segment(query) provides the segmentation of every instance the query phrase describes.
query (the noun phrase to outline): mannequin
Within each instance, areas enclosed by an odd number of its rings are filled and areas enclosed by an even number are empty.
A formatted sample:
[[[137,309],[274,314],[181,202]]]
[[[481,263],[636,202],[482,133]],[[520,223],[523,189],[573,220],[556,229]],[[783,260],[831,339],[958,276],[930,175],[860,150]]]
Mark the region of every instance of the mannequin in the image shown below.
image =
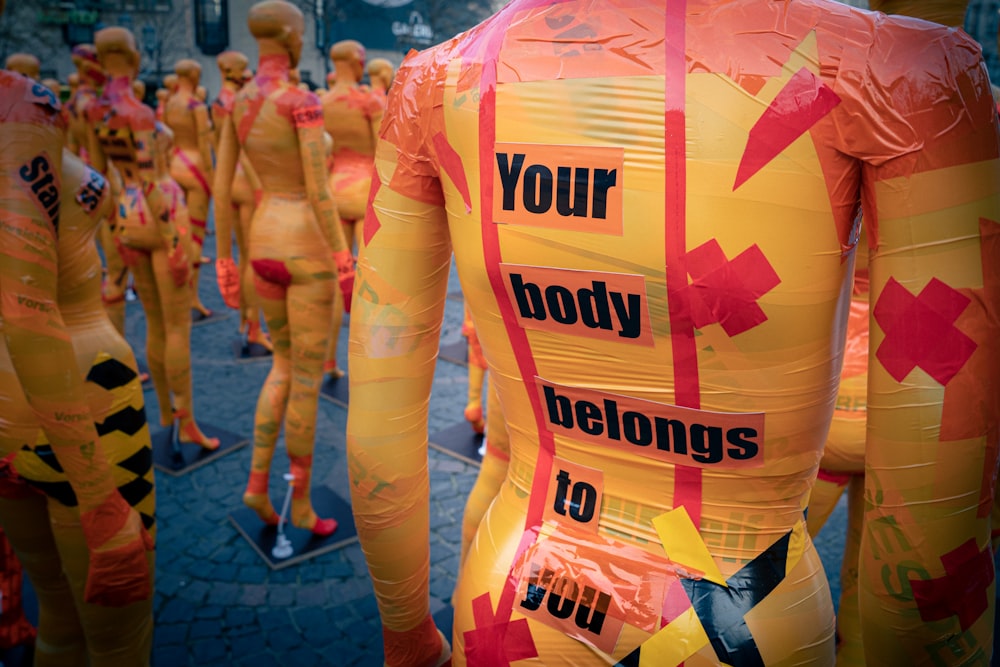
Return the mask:
[[[507,422],[511,455],[507,475],[469,547],[454,596],[453,665],[504,665],[524,658],[539,664],[833,664],[836,630],[828,584],[803,518],[835,404],[848,317],[860,210],[870,236],[870,343],[865,483],[866,526],[860,551],[860,616],[868,665],[927,665],[989,660],[994,613],[989,518],[1000,429],[1000,299],[995,258],[1000,231],[1000,132],[979,47],[963,32],[819,0],[648,3],[514,0],[493,18],[448,42],[410,57],[398,72],[382,128],[351,322],[348,457],[355,520],[379,603],[387,665],[442,664],[446,651],[429,613],[427,407],[452,254]]]
[[[482,401],[483,385],[486,378],[487,364],[470,314],[467,306],[465,306],[462,330],[462,334],[467,338],[468,346],[468,381],[467,404],[464,410],[464,416],[476,433],[483,433],[485,426]]]
[[[145,96],[146,88],[145,84],[142,80],[138,79],[134,79],[132,82],[132,87],[134,95],[138,101],[143,102]]]
[[[335,286],[329,277],[351,273],[351,258],[325,178],[322,113],[317,96],[292,86],[287,73],[299,63],[304,25],[303,14],[293,5],[279,0],[252,5],[247,21],[258,46],[260,61],[255,78],[236,94],[233,110],[222,122],[216,182],[216,224],[220,239],[229,239],[233,227],[231,188],[241,148],[261,181],[262,195],[251,225],[247,260],[251,265],[258,294],[274,347],[272,367],[257,403],[251,473],[243,500],[266,524],[276,524],[279,520],[268,495],[268,476],[278,435],[283,423],[294,488],[291,503],[291,523],[323,537],[336,531],[336,520],[318,517],[312,507],[310,489],[318,396],[322,379],[322,360],[329,329]],[[229,243],[219,243],[217,269],[222,296],[229,307],[238,307],[239,279]]]
[[[193,279],[192,306],[206,318],[213,313],[202,304],[198,291],[198,277],[200,273],[200,259],[205,235],[213,175],[211,147],[211,129],[206,105],[196,97],[196,92],[201,74],[200,66],[195,60],[183,59],[176,62],[177,92],[168,98],[164,113],[164,123],[172,129],[175,146],[170,162],[171,176],[184,190],[196,252],[193,264],[194,275]]]
[[[0,467],[0,522],[33,582],[40,606],[36,664],[83,664],[88,658],[93,666],[148,664],[152,643],[153,509],[152,470],[128,475],[130,482],[140,476],[146,481],[143,497],[132,496],[139,512],[118,492],[120,463],[150,445],[143,419],[143,402],[130,349],[103,316],[100,301],[100,267],[92,239],[99,217],[108,213],[104,180],[63,150],[65,129],[56,99],[46,89],[10,72],[0,72],[0,97],[8,101],[0,115],[0,207],[5,223],[0,231],[0,313],[3,323],[0,344],[0,391],[4,417],[0,423],[0,446],[6,457]],[[131,408],[133,437],[118,431],[99,437],[97,426],[127,405]],[[34,170],[39,194],[20,185]],[[26,485],[25,478],[44,485],[46,496]],[[55,236],[55,204],[59,205],[59,236]],[[60,190],[52,187],[51,173],[59,174]],[[119,371],[110,376],[102,370],[111,365]],[[35,166],[21,177],[24,164]]]
[[[169,97],[170,93],[166,88],[158,88],[155,94],[157,101],[157,106],[155,111],[157,120],[162,122],[166,101]]]
[[[372,90],[386,95],[391,85],[394,74],[394,68],[392,64],[389,60],[382,58],[375,58],[369,62],[367,70]]]
[[[9,55],[5,62],[5,69],[16,72],[36,81],[40,79],[40,62],[37,57],[31,54],[23,53],[17,53]]]
[[[218,449],[219,439],[206,437],[195,422],[191,378],[190,345],[190,296],[191,262],[170,212],[170,204],[156,186],[156,164],[155,119],[153,111],[135,99],[130,82],[140,63],[133,36],[127,29],[109,28],[99,33],[106,41],[103,53],[101,44],[97,42],[98,56],[110,79],[101,98],[90,110],[92,132],[90,145],[95,167],[104,172],[113,166],[122,179],[123,189],[119,199],[119,213],[115,231],[117,244],[134,277],[135,287],[146,316],[147,326],[147,360],[158,402],[162,427],[177,421],[180,442],[193,442],[209,450]]]
[[[344,225],[348,248],[354,251],[357,225],[363,219],[371,182],[371,172],[379,126],[384,108],[384,99],[359,85],[365,66],[365,48],[353,39],[336,43],[331,47],[330,56],[334,66],[334,80],[329,90],[321,97],[325,129],[333,140],[332,166],[329,183]],[[349,303],[343,303],[338,299],[334,307],[332,328],[324,371],[333,378],[342,377],[343,371],[337,367],[336,354],[339,334],[344,310],[349,311]]]
[[[50,78],[45,78],[40,82],[55,94],[58,99],[61,95],[62,85],[58,79]]]
[[[246,332],[247,342],[257,344],[273,352],[269,338],[262,330],[260,322],[260,310],[253,282],[253,274],[247,261],[248,249],[247,244],[250,232],[250,225],[255,209],[257,194],[260,190],[260,182],[252,167],[241,152],[231,188],[231,199],[237,218],[237,224],[233,226],[240,259],[240,333]],[[219,97],[212,106],[212,117],[217,147],[224,119],[231,113],[236,93],[244,86],[244,76],[247,70],[248,60],[244,54],[234,51],[227,51],[217,56],[217,62],[223,82]]]
[[[89,144],[90,128],[87,109],[96,102],[106,81],[106,77],[97,59],[96,50],[92,44],[79,44],[72,49],[72,58],[78,83],[71,95],[66,106],[68,124],[67,147],[74,154],[82,158],[86,164],[90,164]],[[126,308],[125,295],[129,272],[113,240],[112,231],[115,216],[110,216],[98,227],[97,242],[105,259],[105,272],[102,290],[102,298],[106,313],[120,334],[125,335]],[[109,173],[109,182],[113,187],[120,182],[120,176]],[[113,195],[117,198],[119,188],[115,188]]]

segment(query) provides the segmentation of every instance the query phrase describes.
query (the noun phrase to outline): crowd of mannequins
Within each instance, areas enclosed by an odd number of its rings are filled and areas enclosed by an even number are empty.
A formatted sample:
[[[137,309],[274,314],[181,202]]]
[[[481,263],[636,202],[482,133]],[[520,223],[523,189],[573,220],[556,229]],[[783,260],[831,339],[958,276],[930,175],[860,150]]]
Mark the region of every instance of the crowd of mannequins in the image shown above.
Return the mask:
[[[75,69],[66,82],[40,78],[41,62],[26,52],[9,56],[0,75],[0,327],[0,526],[38,594],[40,613],[34,652],[39,665],[145,665],[152,649],[156,521],[151,439],[141,383],[152,382],[159,426],[211,452],[220,446],[196,421],[190,347],[192,320],[213,316],[198,295],[214,288],[239,316],[239,334],[270,355],[271,368],[256,400],[250,471],[242,500],[265,525],[279,525],[269,484],[279,433],[284,433],[292,489],[289,522],[321,539],[337,533],[337,521],[316,513],[310,496],[319,394],[323,381],[345,378],[336,356],[344,314],[351,313],[347,441],[352,509],[382,618],[387,666],[532,664],[711,665],[988,665],[993,639],[993,515],[1000,427],[1000,143],[996,105],[978,47],[960,30],[966,2],[874,3],[871,7],[930,21],[871,13],[825,1],[688,0],[672,4],[518,0],[467,33],[406,59],[399,71],[352,39],[332,45],[327,88],[311,91],[297,75],[305,22],[293,3],[264,0],[248,12],[258,60],[233,50],[217,56],[222,89],[209,100],[197,60],[179,59],[147,107],[136,39],[126,27],[106,27],[71,51]],[[484,439],[482,468],[464,510],[453,637],[440,633],[429,610],[427,408],[451,262],[462,282],[469,375],[464,418]],[[838,615],[813,541],[846,490],[849,520]],[[125,294],[133,288],[146,321],[145,375],[125,338]],[[216,287],[200,284],[209,220],[214,218]],[[0,640],[26,642],[34,632],[20,617]],[[4,601],[18,599],[18,578],[0,581]],[[1,541],[2,564],[16,560]]]

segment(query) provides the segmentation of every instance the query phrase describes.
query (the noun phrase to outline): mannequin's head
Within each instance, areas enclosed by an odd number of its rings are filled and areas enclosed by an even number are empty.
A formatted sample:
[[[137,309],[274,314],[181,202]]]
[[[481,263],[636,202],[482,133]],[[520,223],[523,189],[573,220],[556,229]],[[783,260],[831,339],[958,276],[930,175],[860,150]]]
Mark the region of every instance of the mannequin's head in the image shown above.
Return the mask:
[[[165,104],[170,93],[166,88],[160,88],[156,90],[155,94],[158,104],[161,105]]]
[[[40,77],[40,61],[34,55],[25,53],[14,53],[7,57],[5,64],[5,69],[19,73],[27,77],[37,81]]]
[[[140,100],[144,99],[145,95],[146,89],[145,83],[140,79],[136,79],[132,81],[132,86],[133,92],[136,98]]]
[[[55,94],[57,99],[60,99],[62,85],[57,79],[51,78],[42,79],[41,83]]]
[[[259,51],[262,56],[283,53],[287,54],[292,68],[297,67],[301,54],[305,24],[303,13],[294,5],[283,0],[265,0],[254,5],[250,10],[248,18],[248,26],[252,35],[258,42]]]
[[[938,23],[951,27],[962,27],[970,0],[870,0],[869,5],[870,9],[888,14],[894,14],[908,16]]]
[[[293,85],[298,86],[301,82],[301,77],[298,68],[293,68],[289,70],[288,78],[289,82]]]
[[[194,94],[197,99],[203,102],[207,99],[207,89],[203,86],[198,86],[195,90]]]
[[[246,55],[237,51],[225,51],[217,56],[216,62],[221,76],[223,80],[238,85],[242,85],[245,72],[248,65],[248,59]]]
[[[72,60],[77,71],[80,81],[97,85],[101,85],[106,78],[98,59],[96,49],[93,44],[80,44],[72,48]]]
[[[371,60],[368,66],[367,72],[373,88],[386,92],[390,87],[394,74],[394,68],[391,62],[383,58],[376,58]]]
[[[163,86],[167,91],[169,96],[177,91],[178,85],[178,76],[175,74],[169,74],[163,77]]]
[[[80,77],[77,73],[73,72],[68,75],[67,80],[67,85],[69,86],[71,94],[76,91],[79,86]]]
[[[182,59],[175,62],[174,71],[177,77],[178,87],[183,86],[193,92],[196,90],[200,82],[201,71],[201,67],[199,63],[192,59]]]
[[[104,70],[112,77],[126,76],[133,77],[138,69],[140,62],[140,58],[133,33],[124,27],[109,27],[98,31],[95,35],[95,46],[99,63]]]
[[[330,50],[330,58],[338,74],[343,72],[352,75],[355,81],[359,81],[365,72],[366,54],[365,49],[362,44],[354,40],[344,40],[334,44]]]

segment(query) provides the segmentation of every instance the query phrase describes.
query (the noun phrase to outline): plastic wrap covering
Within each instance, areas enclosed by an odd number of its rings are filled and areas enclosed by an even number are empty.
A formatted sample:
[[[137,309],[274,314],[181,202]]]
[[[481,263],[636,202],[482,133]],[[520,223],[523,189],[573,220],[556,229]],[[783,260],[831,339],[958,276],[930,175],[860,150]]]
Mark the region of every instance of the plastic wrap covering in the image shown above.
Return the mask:
[[[101,302],[101,268],[94,241],[97,227],[111,211],[112,201],[105,178],[63,148],[65,138],[54,96],[42,87],[5,72],[0,74],[0,156],[0,303],[3,337],[0,341],[0,449],[6,455],[0,521],[39,593],[41,612],[38,642],[39,662],[45,654],[79,649],[90,652],[92,664],[110,664],[97,659],[109,651],[121,656],[149,655],[152,639],[153,530],[155,501],[149,434],[145,424],[143,396],[131,350],[106,317]],[[10,492],[23,479],[46,495]],[[82,622],[87,629],[84,637],[67,637]]]
[[[428,613],[427,405],[452,251],[510,436],[510,468],[465,557],[454,604],[453,665],[832,664],[835,624],[828,586],[802,518],[836,407],[861,209],[872,241],[866,512],[860,576],[862,625],[870,664],[933,664],[961,651],[988,656],[993,613],[989,534],[998,431],[998,242],[1000,230],[1000,137],[979,48],[962,32],[816,0],[641,3],[611,0],[515,0],[482,26],[404,61],[389,96],[359,260],[351,330],[348,450],[353,506],[384,624],[392,632],[416,631]]]

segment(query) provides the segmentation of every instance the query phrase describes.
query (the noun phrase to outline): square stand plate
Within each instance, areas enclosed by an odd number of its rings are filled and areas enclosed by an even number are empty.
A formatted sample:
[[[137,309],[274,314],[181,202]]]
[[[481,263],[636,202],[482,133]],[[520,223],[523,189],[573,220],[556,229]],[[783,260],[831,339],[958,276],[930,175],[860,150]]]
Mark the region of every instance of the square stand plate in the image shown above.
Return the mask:
[[[468,345],[467,341],[464,337],[456,342],[441,346],[439,353],[439,358],[452,363],[463,366],[468,366]]]
[[[303,562],[313,557],[339,549],[358,541],[357,532],[350,504],[328,487],[321,486],[312,488],[311,497],[315,511],[320,517],[336,519],[338,527],[332,535],[325,537],[314,537],[310,531],[294,527],[287,523],[283,527],[285,537],[290,541],[292,549],[291,555],[285,558],[277,558],[272,553],[278,538],[277,528],[263,523],[255,512],[248,508],[242,508],[230,514],[229,518],[239,532],[271,569],[278,570]]]
[[[429,436],[429,445],[440,452],[476,466],[481,466],[482,458],[479,453],[479,449],[482,445],[484,436],[475,432],[467,421],[462,421],[435,433]]]
[[[257,361],[269,359],[273,356],[272,352],[262,345],[245,341],[243,338],[237,338],[232,341],[231,346],[236,360],[240,362],[251,361]]]
[[[202,315],[201,312],[196,309],[192,308],[191,312],[192,328],[225,320],[229,318],[229,313],[221,309],[213,310],[209,316]]]
[[[320,397],[347,409],[349,400],[349,382],[347,374],[337,379],[325,378],[320,391]]]
[[[207,437],[216,437],[220,439],[220,447],[215,450],[207,450],[196,444],[175,442],[173,437],[174,427],[163,428],[152,435],[154,465],[158,470],[173,476],[180,476],[241,448],[249,443],[250,439],[206,423],[198,423],[202,431]]]

